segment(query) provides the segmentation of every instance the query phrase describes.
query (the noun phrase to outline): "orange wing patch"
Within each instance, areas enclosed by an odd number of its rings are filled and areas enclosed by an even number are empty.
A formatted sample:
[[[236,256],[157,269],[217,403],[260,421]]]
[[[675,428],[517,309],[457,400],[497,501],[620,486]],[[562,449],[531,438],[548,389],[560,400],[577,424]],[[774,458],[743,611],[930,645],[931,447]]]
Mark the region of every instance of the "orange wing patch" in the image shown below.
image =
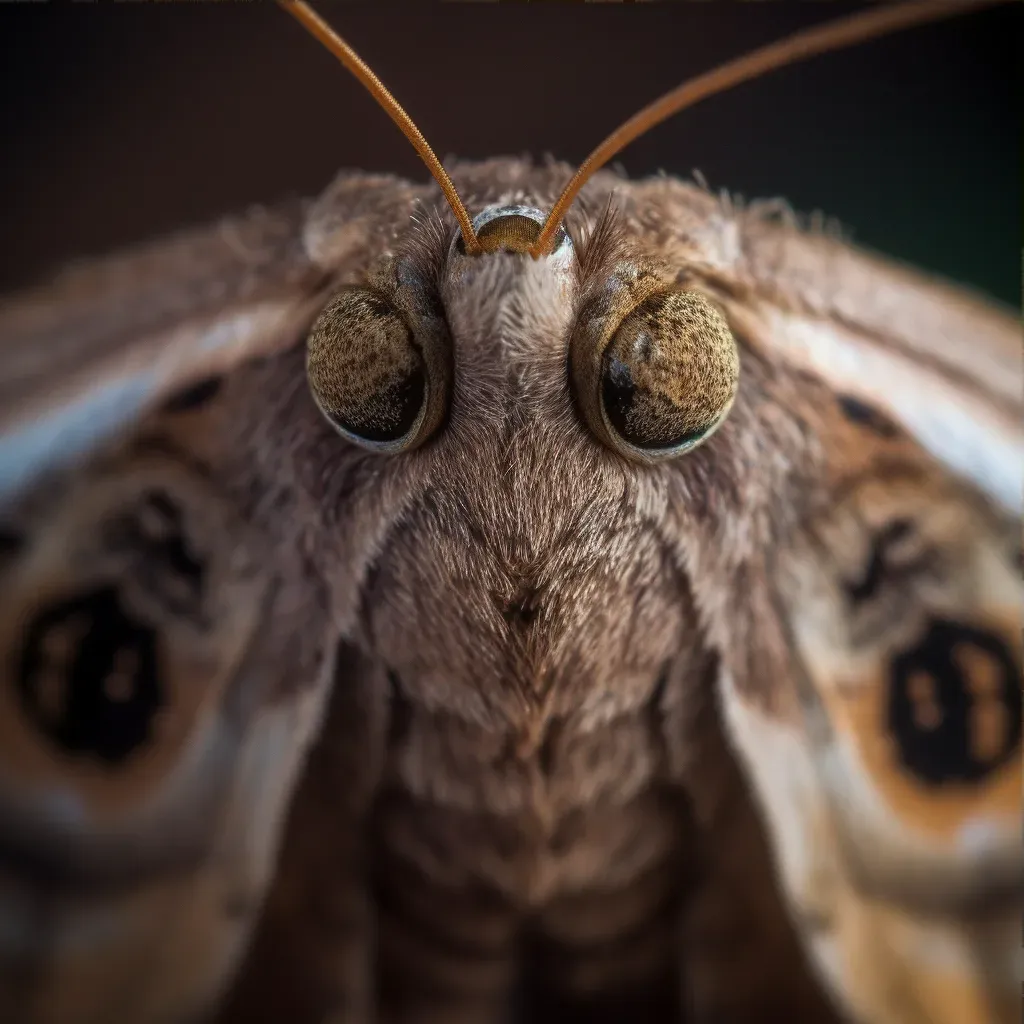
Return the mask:
[[[906,476],[865,474],[781,554],[769,579],[792,645],[794,690],[801,712],[796,721],[779,719],[745,701],[741,690],[723,681],[724,709],[768,823],[783,885],[819,969],[857,1018],[877,1024],[1007,1024],[1019,1015],[1021,846],[1021,583],[1014,556],[1017,527],[949,481],[908,464]]]
[[[992,630],[948,619],[932,618],[917,641],[895,654],[881,672],[859,685],[822,686],[820,693],[836,730],[848,736],[886,803],[900,821],[947,844],[964,840],[971,823],[986,821],[1002,830],[1014,830],[1019,820],[1021,801],[1020,743],[1021,731],[1020,645],[1010,620],[993,624]]]

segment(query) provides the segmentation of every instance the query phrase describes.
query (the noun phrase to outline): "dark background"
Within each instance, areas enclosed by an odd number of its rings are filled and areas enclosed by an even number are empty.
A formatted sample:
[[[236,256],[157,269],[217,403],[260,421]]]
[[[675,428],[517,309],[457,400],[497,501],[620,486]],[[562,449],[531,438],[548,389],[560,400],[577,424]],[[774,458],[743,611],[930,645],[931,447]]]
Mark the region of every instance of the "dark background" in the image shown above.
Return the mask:
[[[0,292],[26,284],[69,257],[98,253],[247,206],[320,190],[342,166],[391,171],[423,180],[426,173],[412,149],[347,72],[276,5],[261,3],[44,3],[0,3],[0,197]],[[618,158],[631,175],[702,170],[711,184],[752,197],[785,196],[801,211],[822,210],[838,218],[856,240],[1020,304],[1020,3],[966,14],[784,69],[701,104],[652,131]],[[863,6],[829,1],[630,4],[319,3],[317,7],[349,40],[403,102],[442,158],[547,152],[576,163],[620,121],[686,77],[805,26]]]

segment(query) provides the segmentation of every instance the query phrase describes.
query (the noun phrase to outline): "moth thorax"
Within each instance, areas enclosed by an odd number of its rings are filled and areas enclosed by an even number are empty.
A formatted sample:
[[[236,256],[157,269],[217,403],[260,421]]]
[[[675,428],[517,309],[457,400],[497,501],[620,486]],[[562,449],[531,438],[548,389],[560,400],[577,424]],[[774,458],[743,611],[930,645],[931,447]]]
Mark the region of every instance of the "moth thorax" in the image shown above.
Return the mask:
[[[497,205],[486,208],[474,218],[473,227],[483,254],[491,254],[500,251],[527,255],[538,237],[545,221],[545,215],[537,209],[521,205]],[[568,262],[572,251],[570,239],[563,228],[559,227],[554,244],[547,258],[553,259],[558,263]]]

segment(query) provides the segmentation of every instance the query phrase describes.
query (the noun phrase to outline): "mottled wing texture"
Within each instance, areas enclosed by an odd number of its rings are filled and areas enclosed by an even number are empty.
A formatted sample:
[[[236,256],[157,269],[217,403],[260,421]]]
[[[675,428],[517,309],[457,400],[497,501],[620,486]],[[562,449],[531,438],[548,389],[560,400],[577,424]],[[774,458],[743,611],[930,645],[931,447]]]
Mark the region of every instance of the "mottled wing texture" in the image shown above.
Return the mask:
[[[1022,355],[1019,318],[970,293],[848,246],[836,237],[805,228],[780,203],[742,206],[670,179],[622,188],[627,219],[685,279],[720,301],[741,344],[742,380],[735,410],[720,435],[692,457],[706,462],[682,500],[690,505],[681,536],[698,605],[722,664],[717,690],[729,734],[760,805],[789,907],[823,976],[855,1019],[876,1022],[1009,1022],[1020,1014],[1021,625],[1020,546]]]
[[[330,433],[307,394],[302,340],[327,288],[360,272],[374,239],[383,246],[393,225],[409,219],[416,191],[394,180],[342,175],[330,192],[328,214],[314,203],[260,211],[76,269],[0,306],[0,899],[0,1019],[34,1024],[184,1021],[208,1010],[233,968],[261,905],[291,789],[336,672],[347,671],[336,642],[353,615],[354,586],[385,517],[361,506],[359,466],[333,471],[324,444]],[[325,552],[343,499],[351,519]],[[371,734],[358,729],[350,739],[354,754]]]

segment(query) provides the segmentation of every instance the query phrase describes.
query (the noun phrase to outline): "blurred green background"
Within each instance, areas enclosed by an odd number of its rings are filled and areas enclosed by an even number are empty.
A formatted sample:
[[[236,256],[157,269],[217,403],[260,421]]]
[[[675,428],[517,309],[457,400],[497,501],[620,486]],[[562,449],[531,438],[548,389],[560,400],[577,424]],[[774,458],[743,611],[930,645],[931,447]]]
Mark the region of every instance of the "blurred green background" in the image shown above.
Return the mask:
[[[0,179],[5,244],[0,259],[0,291],[29,283],[68,257],[97,253],[288,194],[315,194],[340,167],[386,170],[423,179],[426,172],[400,134],[340,66],[273,4],[79,4],[57,7],[46,4],[0,4],[0,133],[4,148]],[[1011,3],[909,31],[771,74],[685,112],[630,147],[619,160],[631,174],[703,172],[711,185],[752,197],[785,196],[799,211],[821,210],[839,220],[854,240],[1020,304],[1021,161],[1020,3]],[[527,152],[578,161],[617,123],[682,79],[756,46],[864,5],[829,2],[726,2],[633,5],[320,3],[316,6],[343,32],[405,104],[441,156],[479,157]]]

